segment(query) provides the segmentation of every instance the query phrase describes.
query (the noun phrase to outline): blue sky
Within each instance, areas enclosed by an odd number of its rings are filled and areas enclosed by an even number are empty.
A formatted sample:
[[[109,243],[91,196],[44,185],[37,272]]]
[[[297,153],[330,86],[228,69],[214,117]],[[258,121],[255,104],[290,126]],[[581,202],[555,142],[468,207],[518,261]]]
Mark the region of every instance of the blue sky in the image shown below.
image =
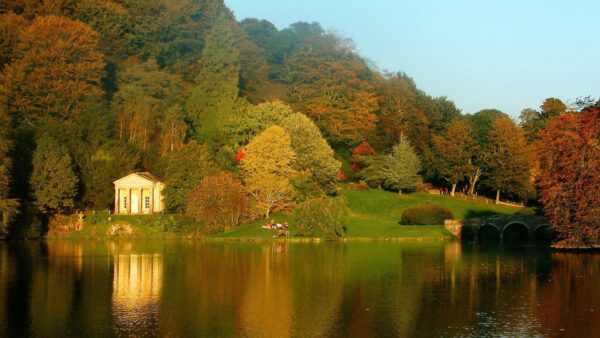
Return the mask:
[[[297,21],[318,22],[326,29],[353,39],[360,54],[374,62],[379,70],[403,71],[413,78],[421,89],[433,96],[449,96],[464,113],[473,113],[486,108],[496,108],[516,118],[525,107],[538,108],[546,97],[556,97],[566,102],[575,98],[590,95],[597,98],[600,94],[600,20],[597,16],[600,11],[600,1],[514,0],[487,1],[483,0],[410,1],[374,0],[224,0],[238,20],[250,17],[268,20],[281,29]]]

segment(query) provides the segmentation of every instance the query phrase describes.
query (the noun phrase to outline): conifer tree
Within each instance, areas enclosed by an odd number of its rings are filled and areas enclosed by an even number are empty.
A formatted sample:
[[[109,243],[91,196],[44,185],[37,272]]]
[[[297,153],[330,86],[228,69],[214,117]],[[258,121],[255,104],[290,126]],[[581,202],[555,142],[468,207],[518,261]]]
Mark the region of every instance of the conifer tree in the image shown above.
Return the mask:
[[[399,194],[401,194],[403,189],[414,189],[421,182],[421,178],[418,173],[419,173],[421,167],[421,163],[414,149],[409,143],[408,139],[403,135],[401,135],[399,142],[393,147],[391,153],[386,156],[383,168],[383,175],[385,178],[384,184],[387,188],[395,190],[397,189]]]
[[[77,189],[78,179],[73,171],[71,157],[65,147],[60,145],[50,137],[43,136],[37,140],[37,146],[33,156],[33,172],[30,180],[30,184],[34,199],[34,204],[42,213],[52,213],[56,212],[60,213],[65,210],[74,207],[74,198],[77,193]]]
[[[234,31],[235,20],[229,16],[227,12],[224,11],[218,14],[206,39],[204,47],[199,60],[200,73],[197,75],[186,103],[189,117],[192,123],[195,138],[200,142],[211,141],[218,141],[223,135],[224,123],[233,116],[238,104],[240,67],[239,52],[236,46],[238,38]]]

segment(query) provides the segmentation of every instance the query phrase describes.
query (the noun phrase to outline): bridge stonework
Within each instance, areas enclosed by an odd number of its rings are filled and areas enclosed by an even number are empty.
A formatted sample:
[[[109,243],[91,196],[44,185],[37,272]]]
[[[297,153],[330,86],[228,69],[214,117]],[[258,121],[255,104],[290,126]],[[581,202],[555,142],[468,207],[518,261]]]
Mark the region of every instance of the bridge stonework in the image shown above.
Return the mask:
[[[485,227],[493,227],[499,232],[501,240],[506,229],[511,226],[521,226],[527,228],[530,238],[535,238],[536,232],[541,229],[550,227],[550,225],[543,216],[500,215],[494,215],[494,216],[475,218],[470,218],[462,220],[447,220],[444,222],[444,226],[449,232],[462,239],[467,239],[478,240],[480,230]]]

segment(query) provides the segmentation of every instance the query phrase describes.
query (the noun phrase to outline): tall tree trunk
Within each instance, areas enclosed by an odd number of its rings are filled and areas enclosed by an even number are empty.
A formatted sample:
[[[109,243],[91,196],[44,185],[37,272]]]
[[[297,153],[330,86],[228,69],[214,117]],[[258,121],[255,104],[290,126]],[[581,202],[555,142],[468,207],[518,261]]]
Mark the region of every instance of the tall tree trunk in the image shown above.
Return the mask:
[[[494,203],[499,204],[500,202],[500,190],[497,190],[496,198],[496,202]]]
[[[454,183],[453,182],[451,192],[451,196],[454,196],[455,194],[455,190],[457,185],[458,184]]]
[[[474,193],[474,187],[478,180],[481,175],[481,170],[478,168],[475,173],[471,176],[469,178],[469,189],[468,193],[469,195],[473,195]]]

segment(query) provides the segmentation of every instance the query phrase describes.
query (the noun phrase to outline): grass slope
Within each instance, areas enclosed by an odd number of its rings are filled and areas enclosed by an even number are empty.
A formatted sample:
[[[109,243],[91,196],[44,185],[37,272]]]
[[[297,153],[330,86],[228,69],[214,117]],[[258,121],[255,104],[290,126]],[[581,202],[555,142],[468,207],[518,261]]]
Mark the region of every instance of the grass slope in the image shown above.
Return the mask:
[[[513,214],[519,209],[509,207],[470,201],[455,197],[418,193],[406,194],[400,197],[395,193],[377,190],[361,191],[354,191],[342,189],[339,193],[346,198],[347,204],[351,212],[350,216],[345,225],[347,238],[448,238],[453,236],[441,226],[406,226],[398,224],[402,211],[410,207],[428,202],[437,202],[452,210],[456,219],[485,216],[496,214]],[[262,229],[261,225],[267,221],[263,219],[241,226],[217,236],[219,238],[271,238],[278,232],[274,230]],[[274,213],[272,218],[277,222],[282,223],[286,221],[290,223],[290,237],[294,237],[293,224],[293,215],[287,215]]]

